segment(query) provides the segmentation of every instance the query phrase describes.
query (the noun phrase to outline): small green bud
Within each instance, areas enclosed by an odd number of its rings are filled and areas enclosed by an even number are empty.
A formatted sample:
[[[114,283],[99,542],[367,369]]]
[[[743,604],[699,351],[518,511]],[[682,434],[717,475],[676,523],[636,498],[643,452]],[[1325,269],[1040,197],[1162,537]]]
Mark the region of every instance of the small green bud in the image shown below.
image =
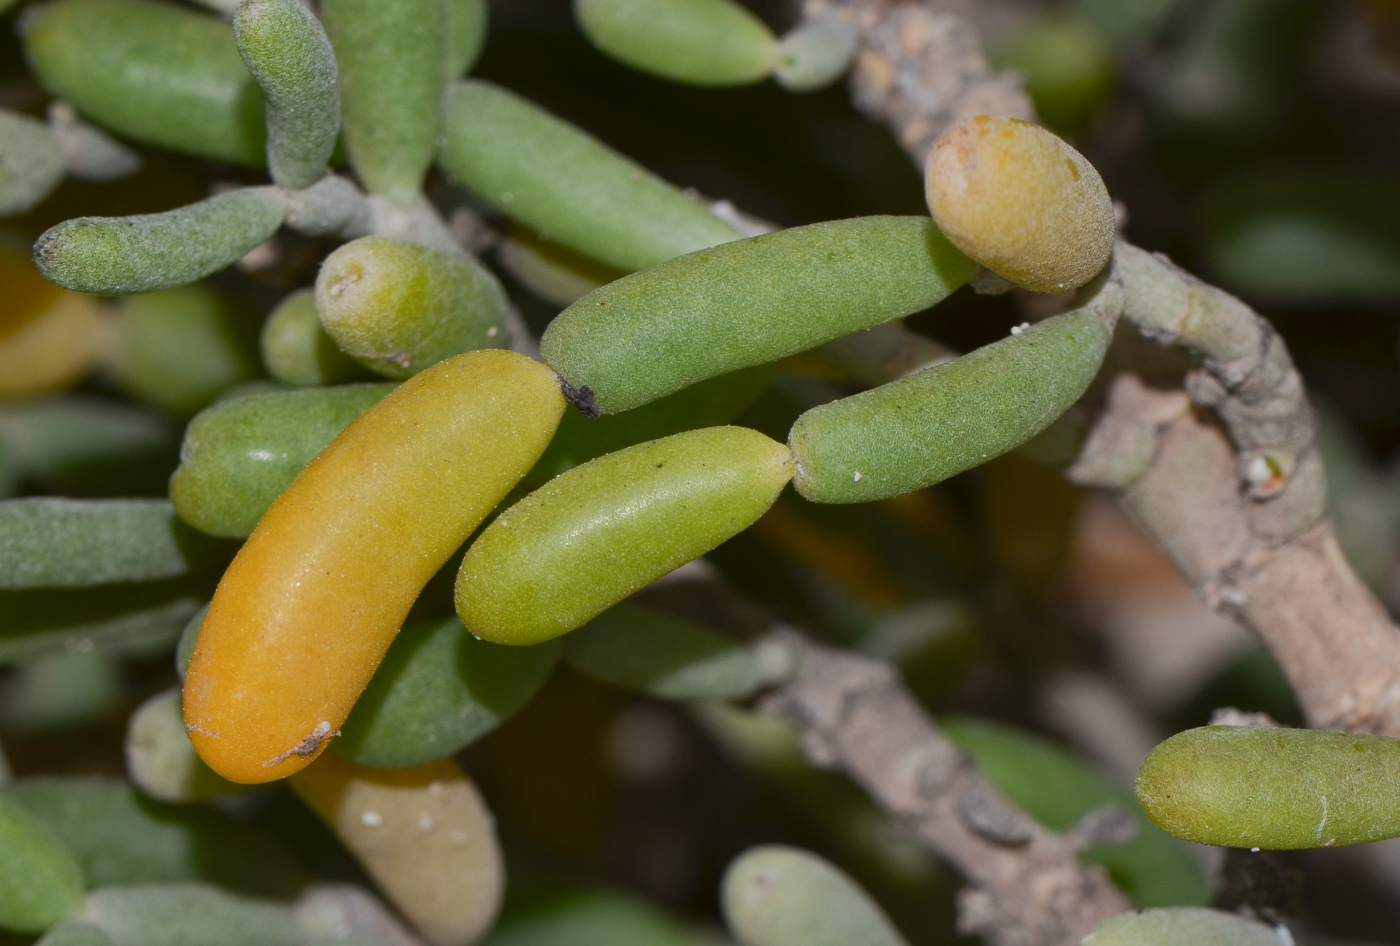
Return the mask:
[[[341,351],[322,325],[316,307],[315,292],[308,288],[292,293],[282,300],[269,316],[263,327],[260,342],[263,363],[270,375],[284,384],[294,386],[319,386],[339,384],[360,379],[368,373]]]
[[[503,512],[481,534],[466,553],[456,581],[456,608],[467,629],[482,639],[513,645],[535,644],[574,630],[627,596],[746,529],[770,507],[793,474],[789,450],[757,432],[740,427],[717,427],[686,432],[600,457],[559,476]]]
[[[0,218],[25,213],[45,198],[64,179],[65,163],[59,141],[46,125],[26,115],[0,109]]]
[[[622,688],[669,700],[743,700],[781,678],[790,670],[785,654],[777,649],[747,647],[690,622],[624,603],[609,609],[566,638],[565,655],[571,667],[581,673]]]
[[[341,246],[324,261],[317,278],[315,301],[323,326],[341,350],[382,375],[401,381],[453,355],[506,344],[505,319],[508,303],[499,281],[474,260],[407,242],[380,237],[365,237]]]
[[[82,114],[109,130],[137,141],[201,157],[258,166],[265,161],[265,136],[262,95],[239,55],[232,29],[227,23],[176,4],[146,0],[61,0],[29,9],[22,24],[26,56],[36,77],[50,93],[75,105]]]
[[[420,765],[450,756],[487,734],[527,704],[549,676],[557,661],[559,648],[551,643],[525,648],[510,648],[478,640],[467,633],[456,617],[408,626],[400,632],[343,726],[341,737],[333,743],[333,750],[353,762],[373,767],[400,768]]]
[[[1083,941],[1083,946],[1287,946],[1293,942],[1291,937],[1259,922],[1222,911],[1195,907],[1175,907],[1124,913],[1100,923]]]
[[[644,72],[678,82],[700,86],[726,86],[750,84],[766,78],[773,68],[775,39],[770,29],[746,8],[730,0],[575,0],[574,9],[578,24],[590,41],[607,55]]]
[[[394,386],[387,383],[259,394],[219,403],[198,415],[186,429],[180,465],[171,478],[170,498],[182,519],[205,533],[233,538],[247,537],[275,499],[283,493],[301,470],[351,422],[383,398]]]
[[[1400,740],[1377,736],[1295,729],[1210,726],[1180,732],[1156,747],[1143,763],[1136,782],[1139,800],[1151,819],[1170,834],[1200,843],[1232,847],[1280,850],[1358,844],[1400,836],[1400,809],[1391,790],[1400,774]]]
[[[442,57],[437,0],[396,0],[391,4],[374,0],[322,0],[320,11],[339,63],[343,134],[351,165],[367,190],[405,206],[416,200],[436,150],[440,107]]]
[[[111,370],[120,386],[129,394],[178,415],[188,416],[207,406],[224,390],[261,374],[257,350],[257,324],[252,314],[241,310],[233,301],[202,286],[185,286],[174,289],[124,298],[119,302]]]
[[[623,271],[640,270],[689,252],[737,238],[740,234],[687,195],[581,130],[557,118],[522,97],[490,83],[475,80],[449,83],[444,95],[444,141],[439,160],[443,168],[500,211],[549,239]]]
[[[217,562],[225,552],[223,544],[199,535],[177,520],[170,502],[158,499],[74,500],[51,496],[0,500],[0,589],[76,587],[176,577]]]
[[[125,745],[126,770],[132,782],[147,795],[162,801],[177,803],[199,802],[247,791],[247,787],[228,782],[215,774],[198,756],[184,728],[180,689],[176,687],[150,697],[137,708],[128,721]]]
[[[439,7],[442,20],[442,71],[441,78],[444,83],[460,77],[474,65],[485,43],[487,32],[488,8],[485,0],[439,0]]]
[[[102,777],[19,778],[7,791],[11,798],[58,836],[77,858],[90,889],[114,885],[206,881],[251,894],[287,896],[301,889],[308,877],[287,851],[252,825],[207,807],[172,805],[145,798],[121,780]]]
[[[0,793],[0,929],[20,933],[38,933],[72,915],[82,906],[83,878],[78,863],[54,834],[16,802]]]
[[[926,166],[926,195],[935,223],[953,244],[986,268],[1020,286],[1040,292],[1057,292],[1087,284],[1109,262],[1115,234],[1115,216],[1111,199],[1097,170],[1079,153],[1048,130],[1018,119],[981,116],[954,124],[935,141]]]
[[[340,122],[340,96],[335,56],[325,32],[316,16],[299,0],[244,0],[234,16],[233,25],[239,53],[262,90],[266,103],[268,169],[275,184],[290,190],[301,190],[315,183],[324,173],[336,143]]]
[[[52,283],[78,291],[109,295],[147,292],[186,285],[224,268],[273,235],[285,219],[286,205],[275,187],[251,187],[234,190],[169,212],[125,217],[87,217],[68,220],[42,233],[34,248],[35,265]]]
[[[552,322],[540,342],[543,357],[575,390],[590,389],[595,406],[606,413],[630,409],[709,377],[774,360],[929,307],[962,285],[972,273],[972,263],[945,240],[928,218],[876,216],[814,224],[705,249],[618,280],[577,301]]]
[[[832,83],[848,70],[857,52],[858,38],[856,30],[840,16],[826,15],[809,20],[782,37],[776,50],[774,74],[776,81],[789,91],[798,92],[814,91]]]
[[[744,946],[907,946],[906,941],[872,898],[842,871],[818,856],[799,849],[774,845],[752,848],[730,864],[721,883],[721,904],[727,923]]]
[[[832,503],[864,502],[891,497],[926,487],[1009,451],[1036,435],[1078,400],[1098,372],[1112,335],[1097,315],[1080,310],[1053,317],[955,360],[865,392],[813,408],[799,418],[788,437],[799,466],[793,485],[810,501]]]

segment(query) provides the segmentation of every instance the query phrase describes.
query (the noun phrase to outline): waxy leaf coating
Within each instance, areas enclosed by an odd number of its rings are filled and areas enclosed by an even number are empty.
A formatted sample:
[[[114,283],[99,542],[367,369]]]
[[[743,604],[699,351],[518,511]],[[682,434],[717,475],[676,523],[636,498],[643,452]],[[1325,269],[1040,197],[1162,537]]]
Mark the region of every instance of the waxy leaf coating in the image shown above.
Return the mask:
[[[1155,748],[1142,765],[1137,778],[1137,796],[1151,819],[1170,834],[1200,843],[1232,847],[1282,850],[1358,844],[1400,836],[1400,808],[1393,789],[1400,776],[1400,740],[1377,736],[1295,729],[1209,726],[1178,733]]]
[[[1041,431],[1078,400],[1098,372],[1112,334],[1097,314],[1075,311],[1051,318],[957,359],[882,386],[811,409],[796,421],[788,438],[799,464],[794,484],[804,497],[816,502],[847,503],[887,498],[926,487],[1016,448]]]
[[[551,323],[540,344],[544,359],[576,389],[589,388],[593,404],[605,413],[630,409],[709,377],[774,360],[932,306],[961,286],[972,273],[972,263],[944,239],[927,217],[874,216],[814,224],[729,243],[692,253],[611,283],[575,302]]]
[[[753,430],[737,427],[716,427],[682,433],[608,454],[566,472],[501,513],[472,544],[464,558],[456,583],[456,608],[466,628],[481,639],[512,645],[534,644],[572,631],[635,591],[710,550],[752,524],[770,507],[793,473],[788,449]]]

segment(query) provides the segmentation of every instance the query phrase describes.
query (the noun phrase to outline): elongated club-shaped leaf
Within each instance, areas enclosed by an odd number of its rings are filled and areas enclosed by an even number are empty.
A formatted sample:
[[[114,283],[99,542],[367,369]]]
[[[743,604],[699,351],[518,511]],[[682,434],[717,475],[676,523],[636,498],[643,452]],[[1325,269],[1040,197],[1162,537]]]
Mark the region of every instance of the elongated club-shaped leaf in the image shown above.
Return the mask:
[[[240,55],[262,90],[266,103],[268,168],[275,184],[294,191],[308,187],[322,176],[333,151],[340,124],[340,96],[336,58],[318,18],[300,0],[244,0],[234,18],[233,25]]]
[[[606,285],[570,306],[547,329],[540,344],[544,358],[575,389],[589,388],[593,404],[605,413],[626,410],[709,377],[777,359],[929,307],[962,285],[972,273],[972,263],[942,237],[928,218],[876,216],[821,223],[777,232],[698,251]]]
[[[35,264],[47,279],[65,288],[100,294],[142,293],[186,285],[226,267],[272,235],[285,219],[286,205],[275,187],[248,187],[218,195],[191,205],[163,213],[110,218],[96,217],[77,218],[54,226],[41,235],[34,248]]]
[[[794,485],[809,500],[830,503],[866,502],[914,491],[981,464],[1026,442],[1056,419],[1080,397],[1098,372],[1112,335],[1106,324],[1094,313],[1080,310],[1049,319],[962,357],[877,388],[811,409],[795,422],[788,438],[800,467]]]
[[[195,532],[179,521],[170,502],[159,499],[74,500],[51,496],[0,500],[0,589],[77,587],[178,577],[216,563],[228,553],[226,545]]]
[[[1154,749],[1138,771],[1137,794],[1149,817],[1170,834],[1200,843],[1243,848],[1290,849],[1356,844],[1400,836],[1400,808],[1392,788],[1400,776],[1400,740],[1375,736],[1295,729],[1208,726],[1177,734]]]
[[[192,155],[256,166],[265,161],[263,100],[256,83],[243,64],[229,23],[175,4],[148,0],[60,0],[28,10],[23,37],[27,58],[36,77],[51,94],[73,104],[85,116],[118,135]]]
[[[587,256],[626,271],[640,270],[689,252],[738,238],[740,234],[695,200],[580,129],[552,115],[522,97],[493,84],[476,80],[450,83],[444,94],[444,141],[439,160],[443,168],[506,215]]]

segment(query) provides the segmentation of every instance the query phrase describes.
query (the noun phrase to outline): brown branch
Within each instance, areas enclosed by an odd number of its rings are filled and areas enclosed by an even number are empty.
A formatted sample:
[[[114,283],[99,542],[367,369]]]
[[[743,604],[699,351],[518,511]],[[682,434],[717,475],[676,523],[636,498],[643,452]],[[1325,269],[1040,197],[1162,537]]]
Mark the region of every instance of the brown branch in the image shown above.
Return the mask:
[[[1280,336],[1268,322],[1239,300],[1191,276],[1162,258],[1120,241],[1112,265],[1125,293],[1123,316],[1163,345],[1183,345],[1204,357],[1202,367],[1189,375],[1185,393],[1153,393],[1134,380],[1120,379],[1070,475],[1075,482],[1111,489],[1167,552],[1200,597],[1217,610],[1247,625],[1268,647],[1293,687],[1312,726],[1400,735],[1400,631],[1345,561],[1326,516],[1324,471],[1315,443],[1316,424],[1300,377]],[[886,123],[920,168],[934,138],[953,121],[979,113],[1033,117],[1033,108],[1014,80],[990,73],[975,28],[950,0],[806,0],[807,15],[834,10],[857,27],[862,47],[850,84],[856,107]],[[1196,409],[1208,410],[1218,427]]]
[[[1091,843],[1124,839],[1121,822],[1102,812],[1092,813],[1065,836],[1049,832],[1006,800],[928,718],[888,665],[859,655],[818,645],[789,632],[780,638],[798,656],[795,676],[765,699],[761,708],[794,720],[801,728],[804,753],[814,765],[843,770],[917,839],[958,869],[969,882],[959,898],[959,930],[965,934],[982,934],[995,946],[1074,946],[1101,921],[1132,907],[1100,868],[1079,863],[1076,854]]]

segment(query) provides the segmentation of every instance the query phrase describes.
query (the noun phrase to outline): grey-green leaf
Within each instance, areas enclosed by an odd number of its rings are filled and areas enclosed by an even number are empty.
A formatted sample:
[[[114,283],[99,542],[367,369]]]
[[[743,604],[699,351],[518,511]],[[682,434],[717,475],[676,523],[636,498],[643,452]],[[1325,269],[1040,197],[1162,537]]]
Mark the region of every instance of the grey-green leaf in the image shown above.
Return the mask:
[[[576,21],[590,41],[607,55],[640,70],[670,80],[700,86],[731,86],[757,82],[767,77],[773,68],[776,41],[772,32],[762,20],[734,0],[574,0]]]
[[[23,20],[25,52],[34,74],[50,93],[73,104],[86,117],[123,137],[201,157],[258,166],[266,159],[262,95],[240,58],[230,24],[178,4],[145,0],[60,0],[29,7]]]
[[[434,156],[439,126],[442,58],[437,0],[323,0],[320,10],[340,68],[343,132],[351,164],[366,189],[407,207],[418,196],[424,176]]]
[[[971,275],[972,263],[943,238],[928,217],[875,216],[812,224],[701,250],[606,285],[570,306],[547,329],[540,344],[544,359],[576,389],[589,388],[595,405],[605,413],[630,409],[704,379],[744,367],[768,362],[932,306],[963,284]]]
[[[65,165],[59,141],[45,124],[25,115],[0,109],[0,217],[22,214],[42,201],[58,184],[64,176]]]
[[[854,27],[839,16],[832,14],[808,20],[781,38],[776,51],[774,73],[776,81],[790,91],[799,92],[813,91],[835,82],[849,67],[857,51],[858,37]]]
[[[324,174],[340,128],[340,95],[336,59],[329,40],[317,17],[299,0],[244,0],[234,17],[233,24],[240,55],[262,90],[266,103],[268,169],[274,182],[281,187],[294,191],[308,187]]]
[[[871,897],[838,868],[814,854],[794,848],[773,845],[752,848],[729,865],[721,884],[721,906],[730,928],[744,946],[907,946],[906,941]]]
[[[520,96],[490,83],[475,80],[449,83],[444,96],[444,141],[439,159],[443,168],[503,213],[527,225],[544,236],[592,258],[627,271],[643,269],[679,255],[738,238],[740,234],[681,191],[578,128],[562,121]]]
[[[865,502],[895,496],[926,487],[1016,448],[1049,425],[1080,397],[1098,372],[1112,334],[1096,314],[1078,309],[1047,320],[955,360],[874,389],[813,408],[799,418],[788,437],[799,467],[793,484],[808,500],[830,503]]]
[[[259,376],[256,317],[229,298],[199,284],[123,298],[119,303],[110,369],[121,388],[136,398],[180,416],[189,416],[208,405],[224,390]]]
[[[101,930],[113,946],[306,946],[293,906],[287,903],[240,896],[206,883],[155,883],[111,887],[92,891],[85,899],[81,919]]]
[[[170,497],[183,521],[208,534],[236,538],[247,537],[271,504],[280,496],[305,466],[351,422],[395,387],[387,383],[260,393],[215,404],[197,416],[186,429],[180,465],[171,479]]]
[[[670,700],[741,700],[781,678],[790,668],[781,649],[745,646],[693,623],[625,603],[614,606],[565,639],[565,656],[573,670],[623,688]]]
[[[0,591],[0,665],[56,654],[91,651],[108,654],[131,654],[145,660],[154,658],[174,644],[182,628],[211,592],[218,576],[205,572],[162,581],[104,585],[81,589],[67,588]]]
[[[470,69],[479,56],[486,40],[488,21],[488,8],[485,0],[438,0],[442,19],[442,81],[446,82],[460,77]]]
[[[73,914],[82,904],[83,879],[78,863],[57,837],[32,815],[0,792],[0,929],[21,933],[37,933]]]
[[[1287,946],[1294,940],[1259,922],[1221,911],[1196,907],[1173,907],[1120,914],[1101,923],[1083,940],[1083,946]]]
[[[254,826],[207,807],[169,805],[144,797],[123,781],[104,777],[76,778],[20,778],[7,791],[12,798],[57,835],[76,856],[90,889],[109,885],[198,881],[207,881],[252,894],[287,897],[303,887],[308,876],[286,850]]]
[[[292,386],[324,386],[373,377],[369,372],[340,350],[321,324],[316,308],[314,290],[308,288],[294,292],[282,300],[268,317],[263,327],[260,344],[263,362],[270,375],[284,384]]]
[[[283,222],[287,208],[275,187],[248,187],[228,192],[170,212],[122,217],[85,217],[66,221],[47,230],[34,245],[34,261],[41,273],[53,283],[73,290],[103,294],[139,293],[185,285],[225,268],[271,236]]]
[[[171,502],[159,499],[80,500],[52,497],[31,497],[0,501],[0,589],[77,587],[177,577],[217,562],[227,552],[225,545],[193,531],[178,520]]]
[[[199,802],[246,791],[247,787],[231,783],[217,775],[198,756],[185,730],[180,689],[176,687],[151,696],[135,710],[129,719],[124,747],[127,773],[133,782],[147,795],[162,801],[177,803]]]
[[[357,763],[376,767],[405,768],[448,757],[498,727],[532,698],[557,663],[559,647],[554,641],[530,647],[509,647],[478,640],[467,633],[456,617],[406,627],[396,639],[342,728],[342,737],[333,743],[334,751]]]

